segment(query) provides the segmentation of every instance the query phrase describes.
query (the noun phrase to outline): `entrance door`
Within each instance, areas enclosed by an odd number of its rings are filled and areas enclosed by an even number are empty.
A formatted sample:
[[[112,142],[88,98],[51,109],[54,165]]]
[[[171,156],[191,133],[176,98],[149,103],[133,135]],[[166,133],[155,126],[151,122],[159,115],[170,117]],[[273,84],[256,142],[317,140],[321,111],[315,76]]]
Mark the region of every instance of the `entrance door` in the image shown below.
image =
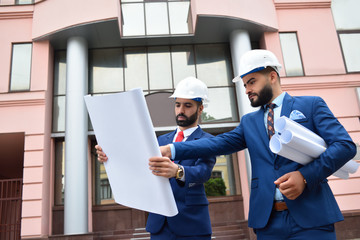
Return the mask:
[[[22,194],[24,151],[24,133],[9,133],[5,134],[0,134],[0,152],[2,153],[0,159],[0,239],[15,240],[20,239],[21,221]]]

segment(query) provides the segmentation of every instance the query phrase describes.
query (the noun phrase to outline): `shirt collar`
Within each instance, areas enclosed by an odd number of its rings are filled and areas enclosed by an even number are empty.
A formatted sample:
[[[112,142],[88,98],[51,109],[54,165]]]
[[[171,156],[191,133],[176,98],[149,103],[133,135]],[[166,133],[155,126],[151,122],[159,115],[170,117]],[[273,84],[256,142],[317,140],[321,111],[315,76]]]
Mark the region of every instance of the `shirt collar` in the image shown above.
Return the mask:
[[[199,126],[194,127],[190,128],[189,128],[183,131],[184,133],[184,138],[186,138],[190,136]],[[177,127],[177,134],[180,130],[181,131],[179,127]]]

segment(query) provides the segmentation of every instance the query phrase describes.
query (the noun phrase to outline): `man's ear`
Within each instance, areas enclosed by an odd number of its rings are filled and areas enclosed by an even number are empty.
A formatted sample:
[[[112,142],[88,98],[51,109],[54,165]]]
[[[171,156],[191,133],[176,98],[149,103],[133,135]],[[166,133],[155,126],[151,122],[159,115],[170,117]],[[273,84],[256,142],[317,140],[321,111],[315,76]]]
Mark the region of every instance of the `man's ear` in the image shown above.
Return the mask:
[[[272,84],[276,83],[278,80],[278,76],[276,72],[275,71],[271,71],[269,74],[270,80]]]
[[[200,116],[204,108],[204,106],[205,105],[201,104],[198,109],[199,110],[199,114]]]

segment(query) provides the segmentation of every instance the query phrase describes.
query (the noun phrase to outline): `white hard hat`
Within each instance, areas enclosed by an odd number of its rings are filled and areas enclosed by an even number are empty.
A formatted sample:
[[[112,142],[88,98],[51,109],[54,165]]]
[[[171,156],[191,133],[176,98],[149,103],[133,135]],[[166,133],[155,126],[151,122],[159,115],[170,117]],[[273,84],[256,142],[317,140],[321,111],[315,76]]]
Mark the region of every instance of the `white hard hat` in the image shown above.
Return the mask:
[[[250,73],[256,72],[266,68],[267,67],[272,67],[279,75],[279,72],[282,66],[281,65],[275,55],[271,52],[267,50],[259,49],[255,49],[257,50],[251,50],[243,54],[243,55],[240,60],[240,63],[239,76],[233,79],[233,83],[239,81],[245,76]]]
[[[198,79],[194,77],[187,77],[178,83],[174,92],[169,98],[179,98],[192,99],[192,100],[208,102],[209,101],[208,96],[208,90],[206,84]]]

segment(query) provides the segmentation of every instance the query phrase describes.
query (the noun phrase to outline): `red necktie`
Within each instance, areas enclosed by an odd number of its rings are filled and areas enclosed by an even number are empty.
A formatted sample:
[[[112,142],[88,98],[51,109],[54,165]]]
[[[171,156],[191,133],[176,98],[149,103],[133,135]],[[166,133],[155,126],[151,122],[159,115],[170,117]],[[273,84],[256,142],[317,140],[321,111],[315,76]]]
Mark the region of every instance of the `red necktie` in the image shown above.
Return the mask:
[[[183,131],[180,131],[177,136],[175,140],[175,142],[180,142],[184,139],[184,135]]]
[[[269,137],[270,140],[271,138],[275,133],[274,124],[274,112],[273,110],[276,106],[276,104],[272,103],[270,104],[269,104],[266,106],[270,109],[269,110],[267,118],[267,129]]]

